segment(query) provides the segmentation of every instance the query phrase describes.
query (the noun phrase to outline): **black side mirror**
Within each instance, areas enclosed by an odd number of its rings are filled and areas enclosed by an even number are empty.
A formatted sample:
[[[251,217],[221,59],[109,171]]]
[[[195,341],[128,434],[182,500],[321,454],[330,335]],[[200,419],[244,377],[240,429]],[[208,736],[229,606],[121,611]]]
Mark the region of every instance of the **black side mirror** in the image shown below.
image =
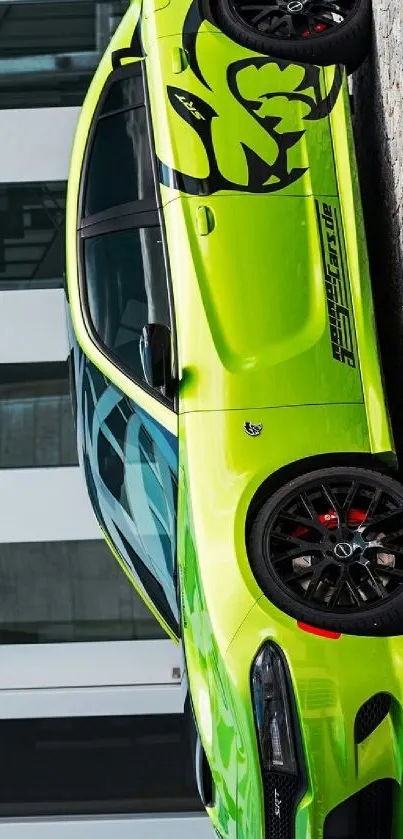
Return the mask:
[[[163,324],[147,324],[143,328],[140,340],[140,353],[146,382],[153,388],[159,388],[164,387],[169,389],[172,380],[171,335],[170,328]]]

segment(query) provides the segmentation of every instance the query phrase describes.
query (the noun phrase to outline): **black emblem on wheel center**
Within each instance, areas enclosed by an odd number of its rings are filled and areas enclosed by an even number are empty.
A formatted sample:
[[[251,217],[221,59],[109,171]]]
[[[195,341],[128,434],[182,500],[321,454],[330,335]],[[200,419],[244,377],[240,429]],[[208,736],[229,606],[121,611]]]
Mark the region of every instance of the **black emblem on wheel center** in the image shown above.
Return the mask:
[[[343,560],[348,559],[352,556],[353,552],[353,547],[350,543],[346,542],[340,542],[335,545],[334,549],[334,553],[337,558]]]

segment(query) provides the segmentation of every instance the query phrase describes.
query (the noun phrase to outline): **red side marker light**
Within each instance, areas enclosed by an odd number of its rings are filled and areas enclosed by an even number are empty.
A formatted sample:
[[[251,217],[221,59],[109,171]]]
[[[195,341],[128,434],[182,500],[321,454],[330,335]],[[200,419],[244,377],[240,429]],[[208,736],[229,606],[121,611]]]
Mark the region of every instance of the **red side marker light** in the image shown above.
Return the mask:
[[[337,632],[330,631],[316,627],[310,625],[303,622],[298,621],[297,624],[300,629],[309,633],[320,636],[332,639],[338,639],[341,637],[341,633]]]

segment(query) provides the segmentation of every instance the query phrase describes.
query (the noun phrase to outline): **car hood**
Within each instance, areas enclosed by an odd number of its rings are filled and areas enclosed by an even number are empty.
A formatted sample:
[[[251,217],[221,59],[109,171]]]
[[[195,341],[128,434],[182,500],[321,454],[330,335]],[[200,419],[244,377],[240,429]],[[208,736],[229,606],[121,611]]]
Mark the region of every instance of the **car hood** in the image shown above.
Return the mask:
[[[200,199],[188,197],[175,200],[165,208],[165,213],[174,287],[177,298],[179,352],[182,366],[181,395],[183,410],[260,407],[333,403],[342,392],[344,402],[360,402],[362,394],[353,314],[338,199],[288,196],[246,196],[235,194]]]

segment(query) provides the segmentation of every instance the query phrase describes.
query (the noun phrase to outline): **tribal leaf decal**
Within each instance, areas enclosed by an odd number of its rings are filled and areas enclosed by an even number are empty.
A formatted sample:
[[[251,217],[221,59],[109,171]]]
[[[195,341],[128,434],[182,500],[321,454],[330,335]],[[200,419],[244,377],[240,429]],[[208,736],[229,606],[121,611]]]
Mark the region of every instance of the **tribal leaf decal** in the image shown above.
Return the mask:
[[[228,63],[228,38],[224,49],[222,36],[213,42],[217,53],[213,63],[211,49],[206,48],[206,34],[199,35],[203,20],[197,3],[192,3],[184,25],[183,42],[189,63],[186,73],[189,80],[188,89],[167,85],[167,93],[171,107],[198,135],[208,161],[208,175],[202,179],[190,171],[169,167],[160,159],[160,178],[162,183],[189,194],[208,195],[221,190],[232,190],[259,193],[269,193],[283,189],[301,178],[307,170],[307,166],[296,165],[298,147],[310,123],[327,117],[334,106],[342,85],[342,69],[336,66],[330,92],[324,90],[321,68],[262,56],[248,57]],[[189,89],[196,87],[203,95],[196,94]],[[236,52],[242,55],[242,49],[236,44]],[[236,161],[233,167],[234,171],[229,169],[231,160]]]

